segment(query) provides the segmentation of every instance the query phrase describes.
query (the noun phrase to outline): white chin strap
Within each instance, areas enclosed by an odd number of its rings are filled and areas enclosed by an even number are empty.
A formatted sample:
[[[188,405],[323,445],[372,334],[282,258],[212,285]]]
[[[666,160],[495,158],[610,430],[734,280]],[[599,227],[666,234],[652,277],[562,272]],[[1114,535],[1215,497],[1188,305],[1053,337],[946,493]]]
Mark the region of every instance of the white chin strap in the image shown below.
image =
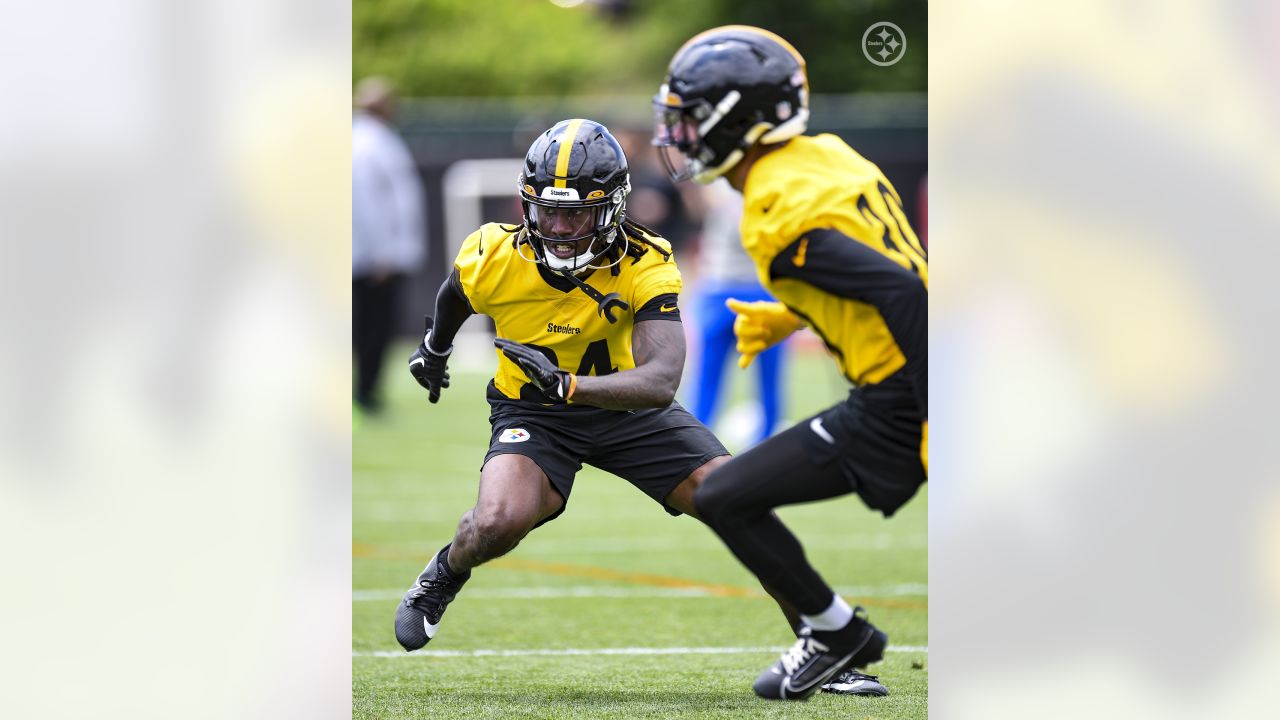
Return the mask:
[[[796,114],[791,118],[760,136],[759,141],[763,144],[775,144],[797,136],[806,130],[809,117],[809,108],[800,108]]]
[[[744,154],[742,150],[735,150],[729,154],[724,162],[714,168],[706,169],[701,161],[694,160],[690,161],[690,167],[692,171],[692,178],[696,183],[704,185],[709,184],[720,177],[738,163]]]
[[[775,144],[797,136],[804,132],[807,127],[809,112],[807,108],[801,108],[795,116],[775,127],[762,123],[758,124],[745,134],[743,144],[745,148],[755,144]],[[705,168],[701,162],[696,160],[689,160],[693,180],[700,184],[708,184],[722,176],[731,169],[740,161],[744,154],[743,149],[735,149],[726,157],[725,161],[713,168]]]

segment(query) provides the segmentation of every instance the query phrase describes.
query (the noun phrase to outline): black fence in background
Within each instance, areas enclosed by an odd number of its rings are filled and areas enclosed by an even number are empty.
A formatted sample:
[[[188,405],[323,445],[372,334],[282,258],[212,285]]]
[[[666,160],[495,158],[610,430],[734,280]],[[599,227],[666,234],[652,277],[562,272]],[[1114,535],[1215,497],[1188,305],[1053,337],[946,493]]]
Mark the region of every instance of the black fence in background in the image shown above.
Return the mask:
[[[561,119],[583,117],[605,123],[615,134],[628,133],[643,141],[651,134],[653,118],[649,96],[580,96],[568,98],[402,99],[396,123],[416,159],[424,181],[427,219],[426,226],[427,263],[411,281],[404,292],[399,332],[408,336],[421,332],[421,316],[431,310],[435,293],[453,262],[446,249],[442,181],[447,168],[462,159],[521,158],[535,137]],[[862,155],[879,165],[903,198],[909,217],[916,222],[922,182],[927,171],[927,105],[924,93],[851,94],[813,96],[808,134],[828,132],[841,136]],[[486,218],[495,221],[519,221],[517,214]],[[517,190],[514,176],[510,184],[513,198]]]

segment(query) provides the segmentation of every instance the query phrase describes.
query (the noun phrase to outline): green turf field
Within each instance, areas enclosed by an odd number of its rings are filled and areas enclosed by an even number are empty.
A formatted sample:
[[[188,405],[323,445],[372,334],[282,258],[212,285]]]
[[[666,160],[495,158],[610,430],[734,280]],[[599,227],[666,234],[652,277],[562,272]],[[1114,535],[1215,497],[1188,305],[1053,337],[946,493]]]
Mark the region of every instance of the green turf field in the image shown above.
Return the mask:
[[[433,553],[451,538],[459,516],[471,506],[489,434],[483,388],[494,364],[491,357],[453,358],[453,385],[434,407],[396,360],[409,355],[407,346],[391,353],[387,378],[388,410],[382,418],[358,420],[353,441],[353,716],[357,718],[668,718],[777,717],[927,718],[927,502],[923,493],[889,521],[868,510],[853,496],[780,513],[804,543],[811,560],[850,602],[862,604],[891,639],[885,662],[872,668],[892,692],[886,699],[816,695],[807,703],[768,702],[754,697],[750,683],[794,640],[775,606],[709,530],[688,518],[673,518],[625,481],[589,468],[579,475],[564,516],[533,533],[512,553],[480,568],[448,610],[438,635],[422,653],[405,654],[393,634],[394,606]],[[797,357],[789,369],[789,414],[794,418],[830,405],[845,391],[829,360],[818,352]]]

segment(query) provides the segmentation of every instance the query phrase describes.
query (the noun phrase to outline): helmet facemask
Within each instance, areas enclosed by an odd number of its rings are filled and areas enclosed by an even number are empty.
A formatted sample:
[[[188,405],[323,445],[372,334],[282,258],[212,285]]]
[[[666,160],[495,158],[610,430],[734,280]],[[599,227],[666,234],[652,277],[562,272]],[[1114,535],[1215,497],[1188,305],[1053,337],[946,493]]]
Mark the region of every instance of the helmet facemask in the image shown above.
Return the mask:
[[[751,144],[736,142],[745,134],[732,132],[726,125],[726,118],[734,109],[741,98],[739,91],[731,91],[714,107],[706,99],[698,99],[688,102],[674,102],[665,83],[654,98],[655,122],[653,145],[658,148],[660,158],[671,180],[677,182],[691,179],[701,184],[708,183],[724,174],[741,159],[744,149]]]

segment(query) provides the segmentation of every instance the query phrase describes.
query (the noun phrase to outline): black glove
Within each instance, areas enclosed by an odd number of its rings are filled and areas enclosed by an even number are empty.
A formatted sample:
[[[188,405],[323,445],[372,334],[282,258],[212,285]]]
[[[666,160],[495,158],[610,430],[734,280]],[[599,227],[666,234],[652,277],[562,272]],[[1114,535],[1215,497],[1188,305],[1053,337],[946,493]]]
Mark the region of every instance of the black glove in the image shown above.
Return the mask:
[[[572,374],[560,369],[546,356],[533,347],[501,338],[495,338],[494,343],[509,359],[520,367],[534,384],[554,403],[568,403],[576,386],[576,380]]]
[[[442,388],[449,388],[449,375],[447,371],[447,361],[453,350],[453,345],[443,352],[437,352],[431,348],[431,334],[434,320],[428,315],[425,319],[426,330],[422,344],[410,355],[408,367],[409,371],[421,386],[429,391],[429,401],[434,404],[438,402]]]

